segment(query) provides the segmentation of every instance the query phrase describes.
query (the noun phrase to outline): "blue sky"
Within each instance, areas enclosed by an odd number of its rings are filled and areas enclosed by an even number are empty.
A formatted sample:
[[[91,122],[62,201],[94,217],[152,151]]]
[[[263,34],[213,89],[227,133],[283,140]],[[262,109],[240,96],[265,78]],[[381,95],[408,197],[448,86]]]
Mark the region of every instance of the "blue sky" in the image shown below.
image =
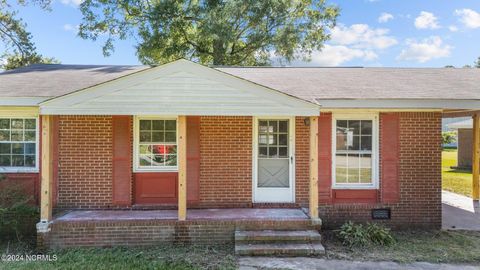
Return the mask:
[[[294,65],[339,66],[442,67],[446,65],[461,67],[466,64],[471,64],[480,54],[480,1],[475,0],[331,0],[328,3],[336,3],[341,9],[341,14],[338,20],[338,25],[332,32],[332,40],[328,42],[322,52],[315,52],[310,63],[295,62]],[[19,8],[19,15],[27,24],[28,30],[32,33],[39,52],[47,56],[52,56],[67,64],[139,64],[135,54],[135,39],[116,42],[116,49],[112,56],[104,57],[101,50],[102,42],[96,41],[84,40],[76,36],[76,27],[81,21],[81,14],[77,6],[80,0],[54,0],[51,12],[45,11],[33,6]]]

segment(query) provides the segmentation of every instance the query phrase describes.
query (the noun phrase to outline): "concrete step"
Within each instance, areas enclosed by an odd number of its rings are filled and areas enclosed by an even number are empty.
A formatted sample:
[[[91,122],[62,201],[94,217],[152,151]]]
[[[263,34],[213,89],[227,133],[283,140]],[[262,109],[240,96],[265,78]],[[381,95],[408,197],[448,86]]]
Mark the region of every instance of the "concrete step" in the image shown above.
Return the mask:
[[[325,249],[321,243],[312,243],[314,244],[306,243],[265,243],[261,244],[235,244],[235,254],[241,256],[285,256],[292,257],[299,256],[297,257],[308,256],[319,256],[325,254]]]
[[[272,230],[250,231],[238,231],[238,229],[235,233],[235,243],[251,243],[249,244],[258,243],[287,242],[290,243],[320,243],[321,239],[321,236],[318,231],[312,230],[302,230],[292,231]]]

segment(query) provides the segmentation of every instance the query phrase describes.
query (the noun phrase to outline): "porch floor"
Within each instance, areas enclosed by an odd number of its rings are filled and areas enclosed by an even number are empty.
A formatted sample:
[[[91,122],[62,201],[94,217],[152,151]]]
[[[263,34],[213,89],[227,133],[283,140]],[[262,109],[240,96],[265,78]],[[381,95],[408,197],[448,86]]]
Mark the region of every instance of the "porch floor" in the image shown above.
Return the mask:
[[[255,221],[270,220],[308,220],[309,218],[302,209],[282,209],[278,208],[274,209],[256,208],[227,208],[223,209],[187,209],[187,220],[234,220],[238,221],[245,220]],[[110,221],[133,220],[177,220],[177,210],[75,210],[55,218],[56,221]]]

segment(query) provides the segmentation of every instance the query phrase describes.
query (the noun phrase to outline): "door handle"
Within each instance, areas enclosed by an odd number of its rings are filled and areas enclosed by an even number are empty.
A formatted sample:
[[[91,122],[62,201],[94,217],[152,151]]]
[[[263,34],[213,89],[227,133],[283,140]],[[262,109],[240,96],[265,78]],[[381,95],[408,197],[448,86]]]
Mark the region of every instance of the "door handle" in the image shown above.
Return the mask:
[[[291,164],[293,164],[293,156],[291,156],[290,159]]]

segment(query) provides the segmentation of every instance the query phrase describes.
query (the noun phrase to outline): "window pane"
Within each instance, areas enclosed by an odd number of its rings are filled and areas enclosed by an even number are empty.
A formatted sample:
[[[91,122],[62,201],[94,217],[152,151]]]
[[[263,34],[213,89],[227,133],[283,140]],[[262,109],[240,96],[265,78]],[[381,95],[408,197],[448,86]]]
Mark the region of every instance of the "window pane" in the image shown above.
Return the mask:
[[[35,131],[25,131],[25,141],[33,141],[33,142],[35,141],[36,133]]]
[[[267,143],[267,135],[265,134],[260,134],[259,137],[259,144],[262,145],[266,145]]]
[[[352,135],[354,136],[347,136],[347,140],[348,150],[360,150],[360,136],[356,135]]]
[[[348,154],[348,167],[351,168],[359,168],[360,162],[360,155],[358,154]]]
[[[336,170],[336,182],[339,183],[347,183],[347,168],[341,167],[337,167]]]
[[[348,127],[348,121],[346,120],[337,120],[337,132],[339,128],[343,133]]]
[[[160,131],[164,131],[164,125],[165,121],[163,120],[153,120],[152,123],[152,129],[155,130]]]
[[[163,132],[159,132],[155,131],[153,132],[152,133],[152,142],[165,142],[165,133]]]
[[[267,121],[259,121],[259,129],[260,133],[267,133]]]
[[[0,119],[0,129],[10,129],[10,119]]]
[[[140,154],[151,154],[151,146],[149,145],[140,145],[139,148]]]
[[[33,155],[26,155],[25,158],[25,166],[30,167],[35,167],[35,156]]]
[[[176,131],[176,121],[174,120],[166,120],[165,123],[165,130]]]
[[[177,164],[177,162],[176,155],[166,155],[165,158],[166,158],[165,161],[165,165],[168,166],[176,166]]]
[[[273,147],[269,147],[269,157],[277,157],[277,147],[275,146]]]
[[[360,167],[365,168],[371,168],[372,164],[372,161],[371,154],[363,154],[362,156],[361,154]]]
[[[353,168],[349,166],[348,171],[348,183],[359,183],[359,168]]]
[[[20,143],[15,143],[13,144],[12,145],[12,153],[15,154],[22,154],[23,156],[24,152],[24,144]]]
[[[8,130],[0,130],[0,141],[10,141],[10,131]]]
[[[372,135],[372,121],[370,120],[362,120],[361,123],[361,134],[364,135]]]
[[[360,135],[360,120],[348,120],[348,125],[349,131],[352,131],[354,135]]]
[[[345,134],[343,133],[338,133],[337,131],[337,135],[336,148],[338,150],[347,150],[347,138]]]
[[[279,134],[279,145],[286,145],[284,146],[288,145],[288,135],[286,134]]]
[[[11,122],[11,128],[14,129],[23,129],[24,127],[23,123],[23,119],[12,119]]]
[[[277,141],[277,137],[278,135],[276,134],[270,134],[268,135],[269,145],[277,145],[278,139]]]
[[[154,159],[152,163],[153,166],[164,166],[164,160],[165,162],[164,155],[156,155],[155,154]]]
[[[140,164],[140,166],[151,166],[151,156],[147,155],[140,155],[140,160],[139,158]]]
[[[0,143],[0,154],[11,154],[11,144],[9,143]]]
[[[267,157],[267,147],[259,147],[259,157]]]
[[[169,145],[170,146],[166,146],[165,149],[165,154],[176,154],[177,152],[177,146],[173,146]]]
[[[176,142],[176,132],[165,132],[165,142],[168,142],[172,143]]]
[[[288,155],[287,147],[279,147],[279,157],[285,158],[289,156]]]
[[[336,166],[339,167],[347,167],[347,154],[336,154]]]
[[[140,132],[140,142],[151,142],[152,140],[151,136],[151,132],[149,131],[145,132]]]
[[[8,155],[0,155],[0,166],[11,166],[10,159],[11,161],[10,157],[12,156]]]
[[[26,143],[25,146],[25,154],[35,154],[35,143]]]
[[[283,132],[287,133],[288,131],[288,121],[280,121],[279,124],[279,132]]]
[[[278,130],[278,122],[276,121],[269,121],[269,129],[268,127],[269,132],[277,132]]]
[[[140,120],[140,130],[146,131],[150,131],[152,129],[151,126],[151,122],[153,121],[149,120]]]
[[[24,155],[12,155],[12,166],[16,167],[20,167],[24,166]]]
[[[371,168],[361,168],[360,171],[360,183],[371,183],[372,181]]]
[[[36,120],[34,119],[25,119],[25,129],[36,129]]]
[[[361,136],[361,150],[370,151],[372,150],[372,137],[370,136]]]
[[[11,135],[11,141],[23,141],[24,139],[23,134],[23,130],[12,130]]]
[[[153,145],[151,146],[154,154],[162,154],[162,156],[165,152],[165,145]]]

